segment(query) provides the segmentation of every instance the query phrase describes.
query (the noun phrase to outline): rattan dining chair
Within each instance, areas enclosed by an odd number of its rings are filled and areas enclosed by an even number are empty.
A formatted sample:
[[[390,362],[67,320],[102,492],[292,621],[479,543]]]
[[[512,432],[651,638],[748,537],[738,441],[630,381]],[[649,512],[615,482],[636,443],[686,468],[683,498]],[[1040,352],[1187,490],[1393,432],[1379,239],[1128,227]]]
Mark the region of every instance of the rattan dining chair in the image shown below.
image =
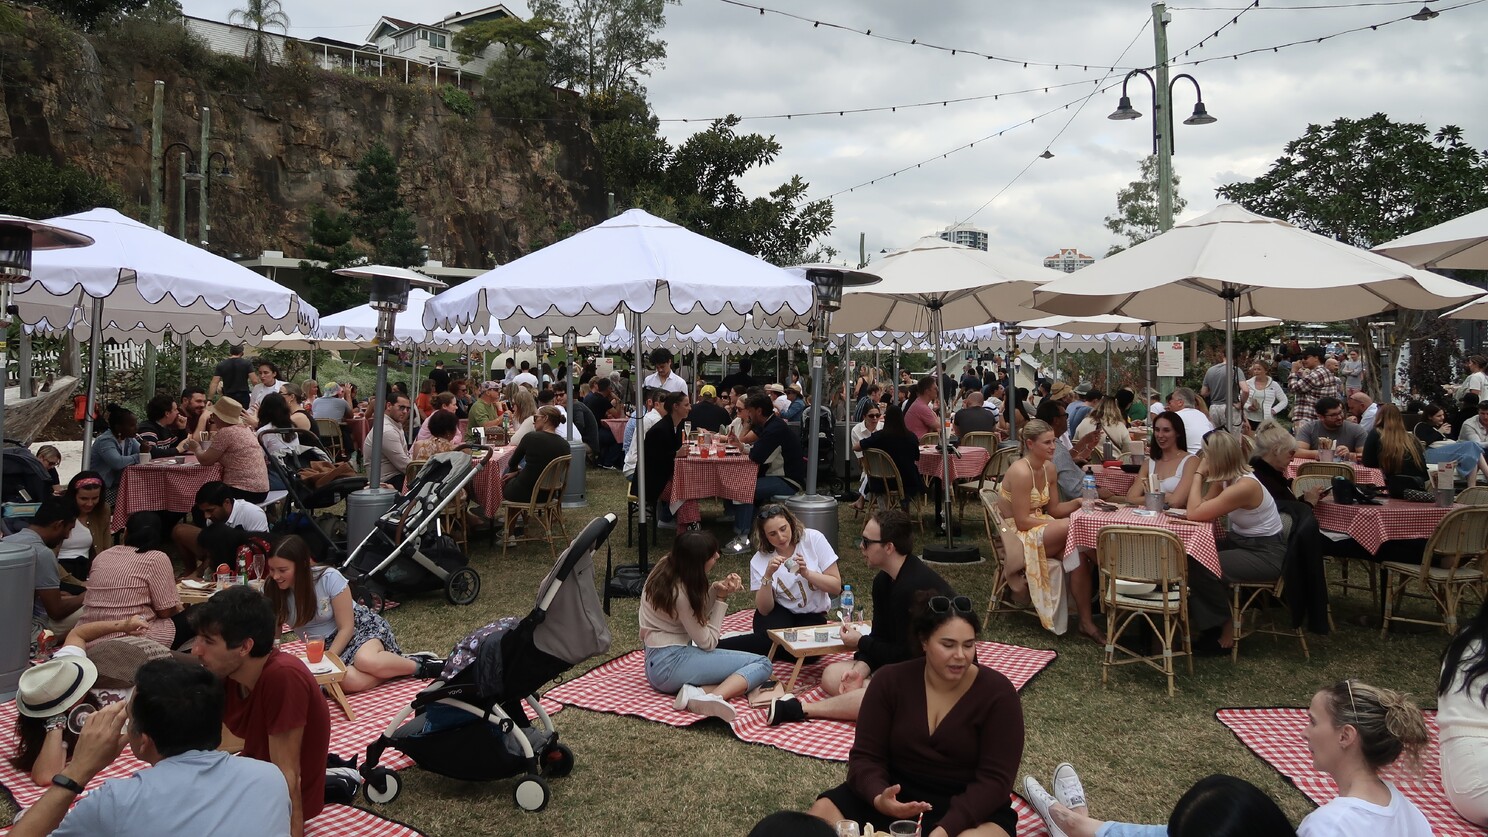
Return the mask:
[[[920,446],[938,446],[940,443],[940,434],[936,432],[922,434],[919,439]]]
[[[980,496],[985,489],[996,489],[1013,463],[1017,461],[1019,453],[1018,448],[1003,448],[994,451],[977,479],[955,483],[954,488],[958,502],[958,519],[964,519],[965,504],[970,500]],[[986,512],[984,504],[984,520],[990,540],[994,529],[991,517]]]
[[[1111,525],[1101,528],[1097,541],[1100,599],[1106,618],[1106,639],[1101,668],[1101,685],[1107,685],[1111,668],[1140,662],[1158,671],[1166,677],[1169,697],[1175,694],[1175,656],[1184,656],[1189,676],[1193,674],[1192,652],[1188,611],[1187,561],[1182,543],[1174,532],[1154,526]],[[1147,648],[1132,648],[1121,644],[1122,635],[1140,619],[1161,644],[1161,652],[1154,654]],[[1153,586],[1149,593],[1124,593],[1120,586],[1127,583]],[[1145,639],[1147,632],[1138,632],[1137,636]]]
[[[1007,557],[1006,546],[1002,536],[1005,532],[1011,534],[1014,530],[1002,515],[999,506],[1000,496],[996,489],[990,488],[982,490],[980,497],[989,526],[989,536],[992,558],[992,582],[986,618],[988,623],[996,613],[1011,612],[1036,613],[1031,605],[1019,605],[1007,600],[1008,585],[1004,574]]]
[[[864,451],[863,467],[870,480],[876,479],[882,481],[883,490],[872,495],[882,508],[904,508],[908,502],[903,478],[893,459],[884,451],[874,448],[870,448]],[[911,513],[915,521],[923,530],[924,524],[921,514]]]
[[[1488,506],[1488,486],[1473,486],[1465,489],[1456,496],[1455,501],[1458,505],[1477,506]]]
[[[1456,634],[1458,627],[1457,609],[1465,593],[1475,593],[1479,601],[1483,601],[1485,594],[1484,554],[1488,549],[1488,506],[1472,506],[1451,511],[1442,520],[1425,546],[1421,563],[1387,561],[1382,564],[1389,574],[1385,587],[1385,603],[1381,637],[1387,637],[1391,621],[1442,626],[1448,634]],[[1441,621],[1398,616],[1399,606],[1406,597],[1430,599],[1442,617]],[[1410,594],[1409,587],[1418,583],[1424,594]]]
[[[566,538],[562,515],[561,502],[568,476],[571,456],[560,456],[551,461],[538,476],[529,501],[524,503],[504,499],[500,506],[504,519],[504,535],[502,545],[502,558],[506,557],[508,547],[514,542],[540,540],[547,542],[552,560],[556,561],[557,553],[554,546],[554,531]],[[520,514],[525,514],[529,525],[537,524],[542,527],[544,533],[512,537],[513,520]]]
[[[1244,638],[1257,633],[1279,636],[1290,636],[1298,639],[1305,659],[1310,661],[1310,653],[1302,626],[1292,627],[1276,621],[1278,609],[1285,614],[1280,618],[1290,620],[1290,613],[1284,608],[1278,608],[1284,591],[1287,566],[1284,561],[1280,574],[1273,580],[1231,582],[1231,615],[1234,631],[1231,653],[1232,662],[1237,662],[1241,643]],[[1283,526],[1282,537],[1291,561],[1290,539],[1295,523],[1291,514],[1283,510],[1280,514]],[[1251,625],[1246,627],[1246,616],[1251,616]]]
[[[957,446],[962,449],[973,447],[980,447],[994,454],[998,448],[999,441],[996,433],[989,431],[970,431],[959,437],[957,441]]]
[[[320,438],[326,451],[335,461],[346,455],[343,437],[342,425],[334,419],[321,418],[315,420],[317,434]]]
[[[1335,476],[1343,477],[1351,481],[1355,481],[1356,475],[1352,466],[1347,463],[1337,462],[1306,461],[1299,465],[1297,471],[1297,477],[1310,476],[1325,476],[1331,478]]]

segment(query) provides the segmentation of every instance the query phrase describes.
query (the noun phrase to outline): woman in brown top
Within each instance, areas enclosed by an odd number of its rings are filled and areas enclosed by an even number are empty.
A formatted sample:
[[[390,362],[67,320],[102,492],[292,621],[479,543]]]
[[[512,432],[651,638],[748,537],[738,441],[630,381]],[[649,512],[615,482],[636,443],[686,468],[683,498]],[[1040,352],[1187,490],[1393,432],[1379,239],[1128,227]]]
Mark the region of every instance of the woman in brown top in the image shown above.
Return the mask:
[[[860,710],[845,783],[820,795],[810,812],[831,824],[844,819],[870,823],[885,832],[893,821],[922,818],[922,833],[928,837],[1013,837],[1018,818],[1009,801],[1024,747],[1024,724],[1019,695],[1004,675],[977,664],[975,645],[980,623],[968,597],[922,597],[914,612],[913,631],[925,656],[882,668],[869,683]]]

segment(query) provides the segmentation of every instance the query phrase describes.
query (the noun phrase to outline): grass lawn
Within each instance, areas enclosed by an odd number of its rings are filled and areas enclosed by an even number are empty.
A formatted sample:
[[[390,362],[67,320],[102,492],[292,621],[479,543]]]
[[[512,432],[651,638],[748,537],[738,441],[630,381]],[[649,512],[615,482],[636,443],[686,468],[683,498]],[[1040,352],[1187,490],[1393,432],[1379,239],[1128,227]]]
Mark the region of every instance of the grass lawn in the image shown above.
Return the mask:
[[[1081,769],[1097,817],[1165,822],[1172,805],[1193,781],[1221,771],[1245,778],[1273,795],[1295,823],[1313,806],[1244,748],[1212,717],[1215,709],[1234,706],[1305,706],[1318,685],[1349,676],[1407,691],[1432,706],[1443,633],[1396,634],[1386,641],[1357,621],[1371,610],[1364,594],[1332,601],[1339,630],[1331,637],[1309,637],[1312,659],[1304,662],[1297,642],[1261,636],[1246,641],[1238,666],[1226,659],[1196,659],[1194,677],[1179,674],[1176,698],[1167,698],[1163,678],[1146,668],[1128,667],[1114,671],[1109,687],[1100,687],[1099,648],[1074,633],[1055,638],[1024,614],[1000,614],[984,630],[983,639],[1059,651],[1060,657],[1022,692],[1027,734],[1023,770],[1047,780],[1057,763],[1068,760]],[[434,835],[574,834],[604,829],[626,835],[745,834],[757,819],[780,808],[805,809],[819,792],[844,780],[846,767],[739,741],[717,721],[679,730],[638,719],[566,708],[554,721],[578,758],[572,776],[554,781],[551,807],[539,814],[526,814],[512,806],[510,782],[466,784],[410,768],[399,800],[374,809]],[[498,549],[473,544],[473,561],[484,577],[481,599],[466,609],[435,599],[414,601],[387,614],[405,648],[445,651],[461,636],[495,616],[525,614],[551,561],[542,545],[526,545],[501,562]],[[571,532],[594,515],[614,511],[622,521],[612,544],[616,563],[634,561],[635,551],[625,549],[623,481],[616,472],[590,471],[587,508],[569,511]],[[844,579],[866,594],[872,578],[853,542],[862,523],[844,505],[839,546]],[[638,648],[635,600],[616,600],[612,609],[613,656]],[[982,607],[990,593],[988,565],[936,569]],[[725,559],[715,571],[747,573],[747,558]],[[965,526],[987,550],[979,517]],[[705,524],[717,516],[718,506],[704,503]],[[569,673],[574,676],[604,660],[594,660]],[[710,524],[726,540],[727,524]],[[661,532],[663,550],[671,533]]]
[[[1099,647],[1073,633],[1055,638],[1025,614],[1001,614],[984,629],[983,639],[1058,651],[1060,656],[1022,692],[1027,734],[1023,770],[1046,781],[1059,762],[1068,760],[1080,768],[1097,817],[1164,823],[1173,803],[1198,778],[1218,771],[1246,778],[1274,796],[1295,823],[1313,806],[1246,750],[1212,716],[1217,708],[1237,706],[1304,706],[1319,685],[1349,676],[1406,691],[1433,707],[1435,678],[1446,637],[1438,632],[1393,635],[1387,642],[1358,621],[1371,611],[1366,595],[1332,600],[1339,631],[1329,637],[1308,637],[1313,659],[1305,662],[1295,641],[1259,636],[1246,642],[1238,666],[1226,659],[1196,659],[1194,676],[1178,675],[1176,698],[1168,698],[1158,673],[1133,666],[1115,670],[1109,687],[1100,687]],[[512,781],[467,784],[413,768],[403,771],[404,791],[391,805],[367,807],[438,837],[469,835],[561,835],[591,833],[666,835],[744,835],[758,818],[781,808],[805,809],[819,792],[844,780],[846,764],[824,762],[738,741],[721,723],[706,721],[690,729],[676,729],[642,720],[567,708],[554,718],[564,740],[577,754],[572,776],[554,781],[551,806],[540,814],[523,813],[511,803]],[[523,544],[502,561],[499,548],[480,538],[471,548],[484,585],[477,604],[456,608],[437,596],[412,601],[386,614],[404,649],[446,652],[471,630],[499,616],[524,614],[531,608],[538,583],[552,564],[542,544]],[[569,530],[574,533],[593,516],[612,511],[622,520],[612,543],[616,564],[635,561],[635,550],[624,547],[624,483],[617,472],[591,471],[588,476],[588,508],[569,511]],[[866,599],[872,577],[854,543],[862,522],[843,506],[840,539],[843,577]],[[960,591],[984,608],[990,590],[988,565],[936,568]],[[638,648],[636,600],[617,600],[612,612],[613,656]],[[747,558],[725,558],[716,571],[747,573]],[[968,520],[966,529],[987,553],[979,516]],[[705,522],[718,515],[716,503],[704,503]],[[566,676],[576,676],[607,657],[584,663]],[[727,524],[711,524],[725,541]],[[653,560],[671,540],[666,531]]]

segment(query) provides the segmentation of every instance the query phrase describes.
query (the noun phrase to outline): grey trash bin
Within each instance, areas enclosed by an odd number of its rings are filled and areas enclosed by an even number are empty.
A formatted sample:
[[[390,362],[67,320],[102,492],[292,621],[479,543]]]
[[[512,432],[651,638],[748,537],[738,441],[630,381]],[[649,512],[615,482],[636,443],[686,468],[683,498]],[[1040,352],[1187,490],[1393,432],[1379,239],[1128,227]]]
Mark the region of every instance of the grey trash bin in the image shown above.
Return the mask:
[[[23,544],[0,541],[0,701],[10,700],[15,694],[20,676],[29,667],[32,616],[34,597],[34,554],[31,548]]]

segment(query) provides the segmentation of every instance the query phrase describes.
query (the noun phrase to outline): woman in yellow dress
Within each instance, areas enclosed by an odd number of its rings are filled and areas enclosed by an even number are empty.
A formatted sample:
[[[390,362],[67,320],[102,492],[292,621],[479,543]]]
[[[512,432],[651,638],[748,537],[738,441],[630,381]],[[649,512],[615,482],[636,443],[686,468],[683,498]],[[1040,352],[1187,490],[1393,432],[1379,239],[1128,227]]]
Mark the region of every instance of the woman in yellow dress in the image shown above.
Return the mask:
[[[1056,431],[1045,422],[1034,419],[1020,428],[1019,435],[1024,447],[1024,457],[1010,467],[999,488],[1001,514],[1012,527],[1002,536],[1008,556],[1002,571],[1015,600],[1031,601],[1044,627],[1061,636],[1067,629],[1071,597],[1076,607],[1081,632],[1102,643],[1105,637],[1093,621],[1091,600],[1092,578],[1089,563],[1077,552],[1064,555],[1070,515],[1080,507],[1080,497],[1059,502],[1057,469],[1053,461],[1058,443]]]

